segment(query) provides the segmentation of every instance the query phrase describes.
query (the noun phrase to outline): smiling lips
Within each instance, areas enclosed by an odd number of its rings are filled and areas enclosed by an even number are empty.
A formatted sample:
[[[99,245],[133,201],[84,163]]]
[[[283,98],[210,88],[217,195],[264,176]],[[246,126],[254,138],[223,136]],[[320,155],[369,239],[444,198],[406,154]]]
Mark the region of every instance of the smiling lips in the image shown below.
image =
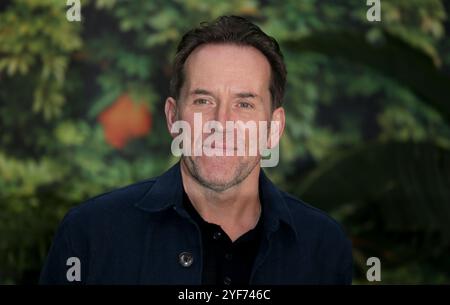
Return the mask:
[[[233,150],[231,151],[236,151],[237,149],[236,145],[232,145],[234,146],[231,148],[227,148],[227,147],[226,143],[220,144],[221,143],[216,144],[215,141],[211,146],[212,149],[221,149],[225,151],[229,150],[229,151]]]

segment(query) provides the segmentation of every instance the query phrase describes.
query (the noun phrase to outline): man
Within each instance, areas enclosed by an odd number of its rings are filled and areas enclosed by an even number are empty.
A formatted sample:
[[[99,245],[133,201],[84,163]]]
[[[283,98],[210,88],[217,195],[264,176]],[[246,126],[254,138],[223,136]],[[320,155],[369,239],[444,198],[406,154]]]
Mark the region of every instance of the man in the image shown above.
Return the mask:
[[[210,284],[214,285],[257,284],[350,284],[352,274],[351,244],[337,223],[322,212],[277,189],[260,169],[261,154],[249,154],[251,137],[240,134],[236,141],[243,143],[245,154],[236,154],[235,141],[228,142],[215,141],[210,147],[224,154],[190,154],[196,147],[204,148],[208,134],[202,132],[189,135],[183,145],[184,153],[179,163],[159,177],[101,195],[70,211],[60,225],[41,276],[41,283],[175,284]],[[278,127],[265,130],[258,128],[258,135],[268,136],[274,133],[279,137],[284,131],[285,115],[281,106],[286,78],[286,71],[281,52],[276,41],[264,33],[255,25],[241,17],[227,16],[190,31],[181,39],[175,59],[170,97],[166,99],[165,110],[168,128],[174,138],[180,135],[174,125],[181,120],[194,128],[199,114],[204,122],[214,121],[224,127],[229,122],[276,122]],[[214,129],[220,137],[229,134],[237,135],[237,129]],[[267,141],[272,148],[278,144],[275,136]]]

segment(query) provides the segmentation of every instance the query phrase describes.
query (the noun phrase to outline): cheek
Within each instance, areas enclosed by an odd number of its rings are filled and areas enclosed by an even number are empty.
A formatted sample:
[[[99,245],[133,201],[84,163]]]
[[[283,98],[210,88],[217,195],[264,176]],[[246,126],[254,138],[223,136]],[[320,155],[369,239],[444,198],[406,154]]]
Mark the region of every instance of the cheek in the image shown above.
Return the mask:
[[[184,107],[180,107],[178,115],[178,120],[184,121],[190,124],[190,125],[193,124],[194,120],[194,114],[195,114],[190,107],[186,106],[182,106]]]
[[[201,108],[190,105],[186,105],[180,109],[179,118],[180,119],[188,122],[193,123],[194,121],[195,114],[201,114],[201,117],[203,122],[207,120],[213,120],[213,117],[211,113],[211,110],[206,108],[202,109]]]
[[[270,119],[271,114],[270,109],[266,109],[266,107],[261,105],[258,105],[255,109],[249,110],[240,110],[238,109],[232,112],[234,113],[233,118],[234,121],[240,120],[245,122],[252,121],[256,122],[263,121]]]
[[[270,112],[265,110],[266,109],[259,109],[261,110],[256,111],[247,117],[246,121],[254,121],[258,126],[259,124],[259,122],[262,121],[270,122],[271,118],[271,114]]]

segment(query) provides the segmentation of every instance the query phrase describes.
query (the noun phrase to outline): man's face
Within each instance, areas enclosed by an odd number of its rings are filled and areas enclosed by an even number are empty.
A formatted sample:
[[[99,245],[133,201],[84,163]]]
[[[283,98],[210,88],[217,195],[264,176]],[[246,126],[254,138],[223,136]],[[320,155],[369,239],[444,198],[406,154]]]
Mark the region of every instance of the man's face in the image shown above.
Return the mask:
[[[185,80],[180,92],[180,98],[177,102],[177,119],[186,121],[194,131],[194,113],[201,113],[203,126],[207,121],[219,121],[225,129],[227,121],[241,121],[245,123],[253,121],[258,125],[259,121],[266,121],[270,122],[272,114],[271,107],[271,96],[269,91],[271,67],[265,56],[258,50],[252,47],[227,44],[207,44],[199,47],[192,52],[186,61],[184,66]],[[245,140],[245,156],[238,156],[236,150],[239,139],[237,129],[218,131],[223,141],[223,156],[193,156],[184,156],[183,160],[191,175],[204,186],[216,191],[223,191],[243,181],[259,163],[260,159],[259,153],[255,155],[249,155],[249,133],[247,129]],[[192,151],[199,142],[206,143],[205,139],[211,134],[200,133],[198,138],[192,131],[191,142]],[[226,146],[226,137],[234,133],[234,145],[233,156],[226,156],[227,152],[231,148]],[[219,147],[218,143],[214,143],[213,147]]]

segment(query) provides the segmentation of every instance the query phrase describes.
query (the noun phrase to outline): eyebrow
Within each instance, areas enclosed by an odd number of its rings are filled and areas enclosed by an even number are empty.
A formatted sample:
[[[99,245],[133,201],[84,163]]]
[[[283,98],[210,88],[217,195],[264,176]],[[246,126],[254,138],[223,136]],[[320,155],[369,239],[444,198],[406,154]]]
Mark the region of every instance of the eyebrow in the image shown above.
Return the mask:
[[[215,95],[211,92],[205,89],[198,88],[193,90],[190,93],[190,95],[204,95],[213,96]],[[236,97],[243,98],[257,98],[258,96],[257,94],[250,92],[241,92],[234,94]]]
[[[190,95],[204,95],[215,96],[211,92],[205,89],[198,88],[193,90],[190,93]]]
[[[241,92],[234,95],[240,98],[254,98],[258,97],[258,95],[254,93],[250,92]]]

